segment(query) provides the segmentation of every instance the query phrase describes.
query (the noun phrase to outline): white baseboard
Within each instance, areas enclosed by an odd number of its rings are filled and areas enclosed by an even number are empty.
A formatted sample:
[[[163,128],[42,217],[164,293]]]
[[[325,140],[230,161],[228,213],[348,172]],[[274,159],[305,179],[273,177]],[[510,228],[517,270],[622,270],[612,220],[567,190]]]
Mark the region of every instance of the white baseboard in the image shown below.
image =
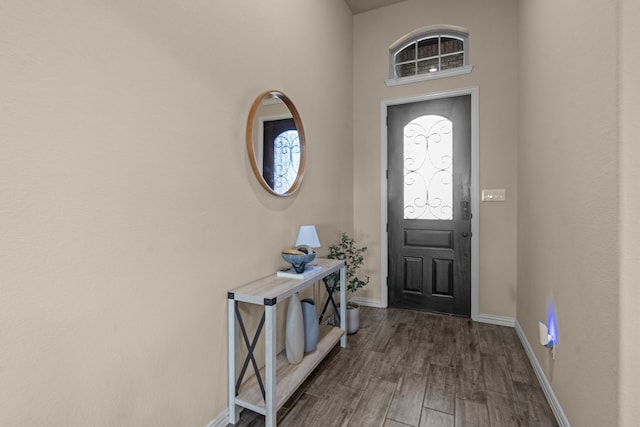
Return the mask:
[[[516,321],[514,318],[494,315],[480,313],[477,320],[478,322],[511,327],[515,327]]]
[[[206,427],[226,427],[229,421],[228,413],[228,409],[225,409],[217,416],[210,422],[208,423]]]
[[[515,324],[515,328],[518,335],[532,366],[545,395],[558,423],[562,427],[570,427],[570,424],[563,411],[543,370],[534,353],[532,348],[518,322],[516,320]]]
[[[373,299],[364,298],[358,297],[356,297],[351,299],[348,301],[356,303],[360,305],[373,307],[380,308],[387,308],[381,301]]]

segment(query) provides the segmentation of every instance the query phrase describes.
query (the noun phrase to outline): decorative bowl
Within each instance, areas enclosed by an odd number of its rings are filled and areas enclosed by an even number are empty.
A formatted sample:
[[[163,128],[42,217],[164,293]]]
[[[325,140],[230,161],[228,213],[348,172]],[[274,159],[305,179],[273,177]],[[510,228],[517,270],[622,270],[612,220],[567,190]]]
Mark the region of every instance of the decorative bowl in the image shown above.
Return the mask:
[[[296,273],[303,273],[307,264],[312,262],[316,258],[316,254],[317,253],[313,252],[309,254],[294,254],[282,253],[282,258],[287,262],[291,264]]]

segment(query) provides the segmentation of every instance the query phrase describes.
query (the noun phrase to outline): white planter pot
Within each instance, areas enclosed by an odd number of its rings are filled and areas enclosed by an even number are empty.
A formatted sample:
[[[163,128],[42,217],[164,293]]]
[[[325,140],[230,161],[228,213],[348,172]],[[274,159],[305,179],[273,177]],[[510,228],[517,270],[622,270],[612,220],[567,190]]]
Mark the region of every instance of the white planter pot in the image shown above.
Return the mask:
[[[359,304],[352,302],[347,302],[346,319],[346,328],[347,334],[352,334],[357,332],[359,328]],[[334,323],[339,326],[340,322],[338,316],[334,316]],[[338,306],[338,310],[340,310],[340,306]]]

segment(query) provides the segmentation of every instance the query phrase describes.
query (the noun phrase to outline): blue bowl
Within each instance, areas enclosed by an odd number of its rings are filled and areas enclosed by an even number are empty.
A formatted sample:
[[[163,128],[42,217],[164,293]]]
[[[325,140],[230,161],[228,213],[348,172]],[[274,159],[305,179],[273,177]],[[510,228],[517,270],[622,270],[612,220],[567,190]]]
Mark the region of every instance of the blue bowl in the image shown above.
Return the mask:
[[[282,258],[287,262],[291,264],[296,273],[300,273],[304,272],[305,266],[313,261],[316,257],[316,253],[312,252],[311,254],[292,254],[282,253]]]

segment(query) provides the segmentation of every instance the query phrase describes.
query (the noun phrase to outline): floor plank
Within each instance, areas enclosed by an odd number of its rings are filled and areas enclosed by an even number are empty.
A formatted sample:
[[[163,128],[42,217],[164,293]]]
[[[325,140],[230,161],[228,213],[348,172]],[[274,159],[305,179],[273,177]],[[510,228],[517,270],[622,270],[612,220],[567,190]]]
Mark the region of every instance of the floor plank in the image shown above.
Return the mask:
[[[540,386],[536,383],[522,383],[517,381],[513,381],[512,384],[515,394],[515,398],[520,401],[534,401],[538,403],[543,405],[547,403],[546,398]]]
[[[491,427],[489,417],[488,410],[486,404],[479,403],[471,400],[456,399],[455,424],[456,427]]]
[[[319,398],[315,396],[305,393],[303,393],[296,403],[286,414],[283,418],[283,421],[279,424],[283,427],[289,427],[287,426],[295,427],[307,425],[313,420],[315,419],[318,412],[318,406]]]
[[[472,400],[481,403],[486,403],[486,394],[484,370],[481,363],[464,359],[459,361],[458,361],[455,367],[456,371],[456,397],[467,400]]]
[[[522,401],[515,399],[514,404],[520,422],[520,426],[527,427],[529,426],[534,427],[558,427],[558,424],[550,407],[546,401],[542,403],[531,400],[527,401]]]
[[[497,355],[506,355],[503,334],[501,331],[499,326],[482,323],[478,323],[476,326],[478,331],[479,339],[479,349],[482,354]]]
[[[487,392],[487,405],[490,422],[492,427],[511,427],[520,425],[519,419],[514,402],[508,396],[493,392]]]
[[[362,397],[362,390],[359,391],[345,387],[342,391],[324,398],[317,407],[317,411],[314,418],[308,424],[298,424],[298,426],[312,426],[337,427],[346,426],[348,422],[351,418],[354,410]],[[345,392],[350,390],[350,396]]]
[[[501,327],[497,330],[502,336],[506,354],[507,365],[509,369],[512,379],[515,381],[537,385],[538,384],[537,379],[522,345],[516,333],[514,328]]]
[[[426,375],[409,372],[405,372],[400,379],[398,383],[388,412],[386,418],[397,421],[413,426],[417,426],[420,420],[427,381]]]
[[[420,427],[454,427],[454,416],[450,414],[447,414],[426,408],[424,409],[419,426]]]
[[[373,377],[369,382],[363,393],[364,398],[361,398],[347,425],[350,427],[368,427],[383,426],[388,408],[390,404],[396,387],[396,383],[379,378]]]
[[[396,421],[394,421],[394,420],[386,419],[384,424],[383,427],[413,427]]]
[[[454,368],[432,364],[429,368],[427,385],[425,395],[424,406],[431,409],[450,414],[454,414],[455,404],[455,400],[456,380]]]
[[[395,383],[400,380],[403,371],[401,357],[401,353],[394,351],[390,351],[387,353],[383,353],[372,351],[370,351],[363,360],[359,375],[361,375],[360,379],[364,376],[370,378],[374,377],[384,379]]]
[[[511,378],[507,369],[506,358],[503,356],[482,355],[482,363],[484,372],[485,386],[486,390],[501,393],[508,395],[514,395],[514,388]]]

